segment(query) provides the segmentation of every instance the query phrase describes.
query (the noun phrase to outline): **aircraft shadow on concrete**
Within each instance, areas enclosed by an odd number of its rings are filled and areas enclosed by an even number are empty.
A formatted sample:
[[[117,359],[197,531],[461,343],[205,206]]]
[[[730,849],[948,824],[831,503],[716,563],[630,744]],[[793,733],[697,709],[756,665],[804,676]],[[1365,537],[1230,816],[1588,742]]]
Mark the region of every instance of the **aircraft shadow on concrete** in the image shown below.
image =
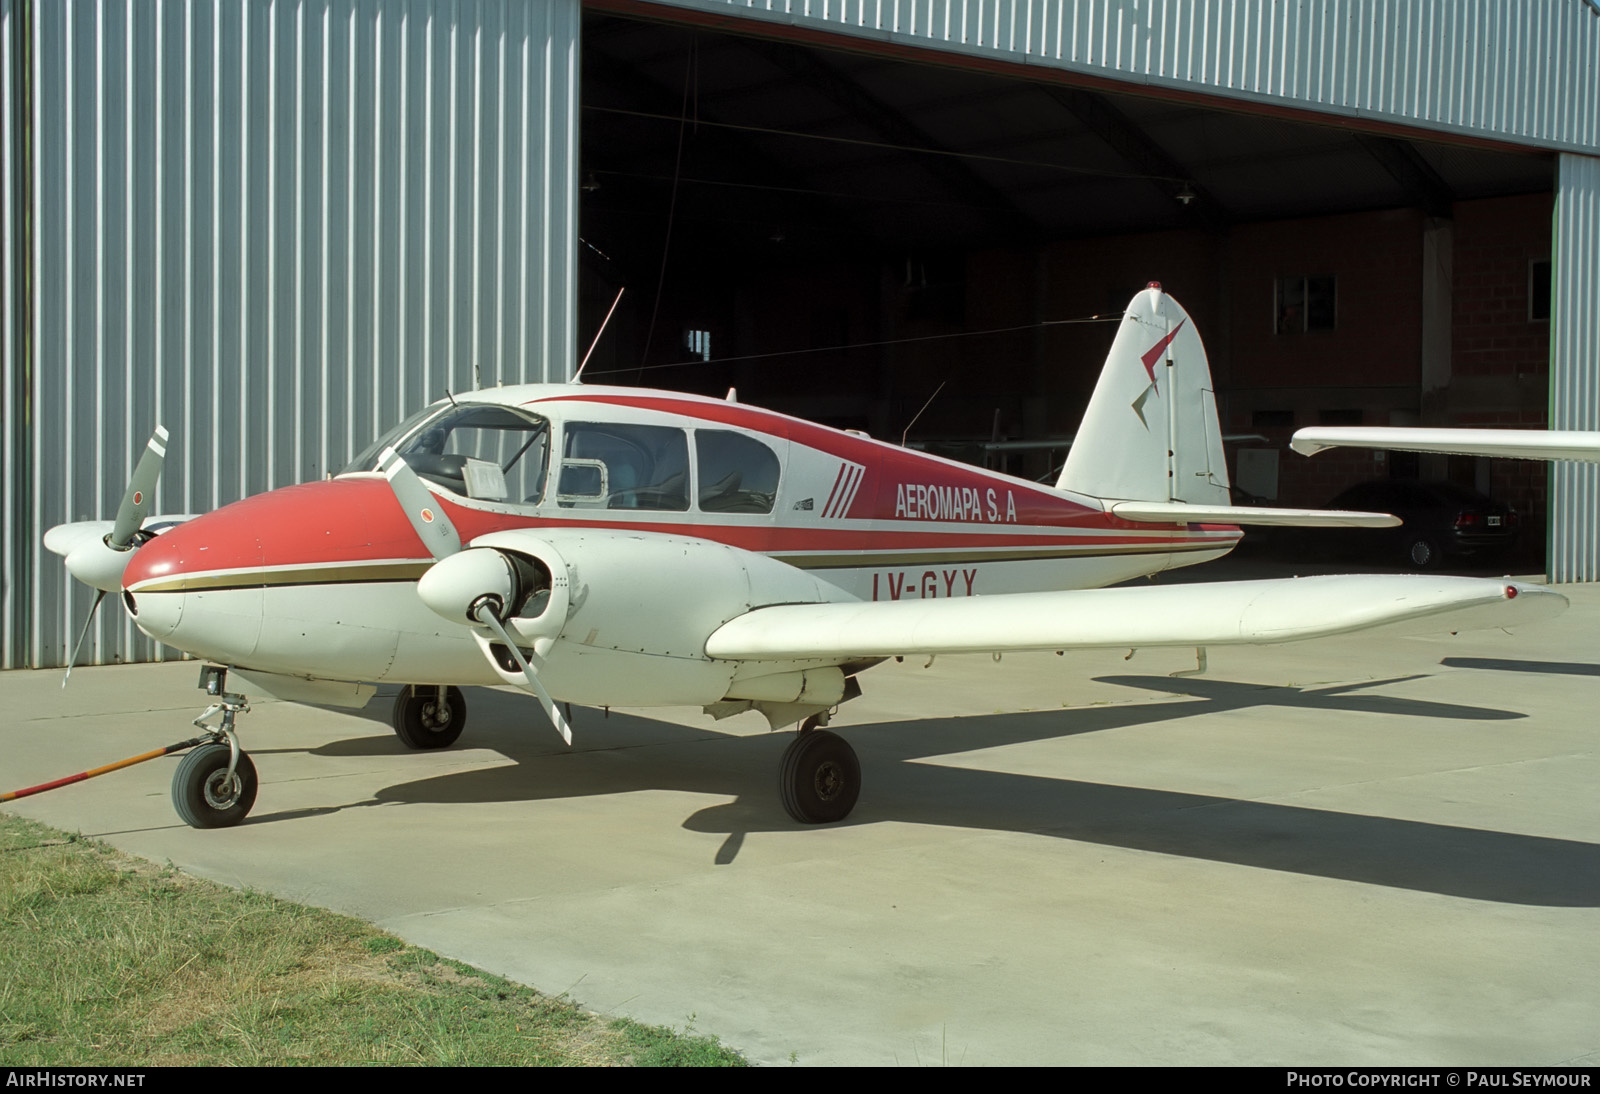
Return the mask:
[[[1600,664],[1469,657],[1446,657],[1439,662],[1444,667],[1518,672],[1589,676],[1600,676]]]
[[[1413,677],[1312,689],[1161,676],[1111,676],[1100,681],[1198,697],[1146,703],[847,726],[842,729],[861,757],[865,790],[847,825],[887,821],[1023,833],[1480,900],[1544,906],[1600,907],[1600,846],[1583,842],[1198,794],[943,766],[919,759],[1253,707],[1299,707],[1471,721],[1521,719],[1518,711],[1355,693]],[[730,864],[750,835],[801,828],[782,811],[776,788],[777,759],[793,736],[786,732],[743,737],[626,714],[577,709],[574,749],[565,748],[536,706],[518,695],[472,688],[468,728],[459,746],[500,751],[512,764],[442,774],[386,787],[373,804],[460,803],[553,800],[655,789],[732,797],[731,802],[700,809],[682,823],[690,831],[727,835],[716,861]],[[325,755],[393,754],[393,735],[333,742],[315,751]]]

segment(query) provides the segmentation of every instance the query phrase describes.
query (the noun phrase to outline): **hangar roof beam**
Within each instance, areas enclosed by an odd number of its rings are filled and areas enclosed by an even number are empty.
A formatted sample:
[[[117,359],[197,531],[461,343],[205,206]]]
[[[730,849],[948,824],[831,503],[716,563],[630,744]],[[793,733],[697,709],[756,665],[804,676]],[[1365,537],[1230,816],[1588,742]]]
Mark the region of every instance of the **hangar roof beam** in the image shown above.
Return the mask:
[[[1445,181],[1409,142],[1382,136],[1357,133],[1356,142],[1390,174],[1406,193],[1409,203],[1426,211],[1430,217],[1449,219],[1457,196]]]
[[[1232,219],[1212,194],[1194,180],[1192,172],[1152,139],[1105,96],[1079,88],[1047,86],[1040,87],[1044,93],[1071,113],[1098,138],[1139,173],[1183,182],[1193,196],[1189,206],[1197,222],[1209,228],[1222,228]],[[1165,184],[1152,180],[1167,198],[1176,198],[1176,193]]]
[[[744,45],[830,100],[886,142],[897,146],[924,148],[942,155],[919,157],[920,166],[960,201],[984,210],[1003,236],[1021,238],[1036,236],[1041,227],[1004,193],[951,153],[956,152],[821,59],[819,52],[772,41],[748,38]]]

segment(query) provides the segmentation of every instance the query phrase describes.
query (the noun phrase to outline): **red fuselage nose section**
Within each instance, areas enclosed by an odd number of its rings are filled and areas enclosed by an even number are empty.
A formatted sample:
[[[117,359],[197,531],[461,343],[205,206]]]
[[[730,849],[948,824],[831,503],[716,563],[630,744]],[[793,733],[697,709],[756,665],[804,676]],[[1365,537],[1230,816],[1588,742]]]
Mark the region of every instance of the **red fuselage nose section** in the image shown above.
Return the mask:
[[[309,581],[320,570],[327,581],[359,581],[361,567],[377,561],[433,561],[407,519],[386,480],[374,474],[286,487],[248,498],[189,521],[161,535],[137,551],[123,574],[123,587],[138,597],[148,594]],[[439,504],[462,533],[463,540],[504,525],[505,516],[464,509],[440,498]]]
[[[414,530],[385,478],[373,474],[283,488],[221,508],[161,534],[135,552],[122,577],[128,605],[139,627],[159,642],[212,661],[264,671],[345,679],[380,679],[396,665],[405,634],[435,635],[441,624],[415,596],[415,581],[435,563]],[[435,501],[466,538],[522,521],[512,516],[462,508],[442,498]],[[459,637],[469,670],[480,667],[481,659],[464,633]]]
[[[182,591],[248,582],[266,567],[335,565],[385,557],[414,557],[423,549],[383,480],[337,480],[283,488],[243,500],[187,522],[155,539],[137,552],[124,573],[124,588],[136,593]]]

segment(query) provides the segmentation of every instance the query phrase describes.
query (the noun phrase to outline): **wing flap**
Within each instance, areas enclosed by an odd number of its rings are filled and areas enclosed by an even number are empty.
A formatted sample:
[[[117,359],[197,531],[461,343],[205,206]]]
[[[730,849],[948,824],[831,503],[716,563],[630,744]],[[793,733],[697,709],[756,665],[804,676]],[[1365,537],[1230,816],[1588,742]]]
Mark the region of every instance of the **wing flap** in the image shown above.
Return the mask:
[[[1504,580],[1403,575],[1354,575],[1014,594],[965,598],[772,606],[756,609],[723,625],[707,640],[707,655],[727,660],[850,659],[914,654],[1171,646],[1271,644],[1337,635],[1379,627],[1438,633],[1481,627],[1508,627],[1547,618],[1565,609],[1566,598],[1546,588]]]
[[[1402,523],[1399,518],[1390,514],[1357,511],[1204,505],[1174,502],[1119,501],[1109,503],[1110,511],[1118,517],[1135,522],[1168,523],[1212,523],[1312,527],[1395,527]]]

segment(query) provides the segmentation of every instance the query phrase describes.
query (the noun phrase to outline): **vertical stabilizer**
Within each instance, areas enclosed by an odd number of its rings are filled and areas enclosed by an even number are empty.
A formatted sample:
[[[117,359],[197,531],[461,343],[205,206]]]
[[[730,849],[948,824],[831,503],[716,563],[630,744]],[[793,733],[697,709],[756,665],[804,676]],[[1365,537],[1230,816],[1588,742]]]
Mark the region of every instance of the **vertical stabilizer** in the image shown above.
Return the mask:
[[[1204,347],[1190,317],[1178,302],[1153,283],[1131,300],[1056,486],[1061,489],[1104,499],[1226,505],[1229,501],[1228,479],[1210,373]]]

